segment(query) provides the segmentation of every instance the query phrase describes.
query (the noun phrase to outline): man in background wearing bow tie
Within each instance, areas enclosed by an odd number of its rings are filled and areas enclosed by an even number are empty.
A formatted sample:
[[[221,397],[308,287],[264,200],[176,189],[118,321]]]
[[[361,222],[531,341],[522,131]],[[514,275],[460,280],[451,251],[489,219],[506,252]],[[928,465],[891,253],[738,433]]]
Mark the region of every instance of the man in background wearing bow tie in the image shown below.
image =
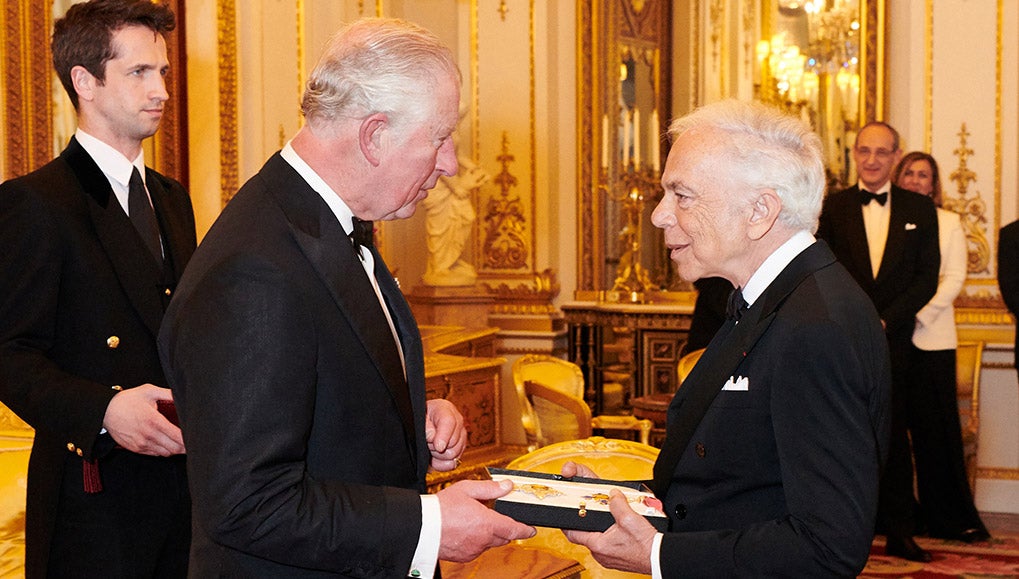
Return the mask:
[[[408,218],[440,176],[456,174],[458,164],[452,134],[459,120],[460,76],[451,52],[433,34],[405,21],[367,18],[351,24],[332,38],[310,77],[301,103],[306,125],[243,186],[222,213],[195,254],[164,321],[159,347],[177,403],[188,456],[195,522],[190,571],[194,577],[432,577],[438,559],[468,562],[487,548],[534,535],[534,529],[494,512],[481,502],[507,494],[513,488],[493,481],[461,481],[433,495],[425,495],[428,469],[453,470],[467,442],[462,416],[449,401],[425,399],[423,343],[412,313],[371,239],[371,221]]]
[[[823,241],[814,239],[825,183],[820,138],[798,119],[759,103],[725,101],[706,106],[672,123],[668,131],[673,143],[662,176],[663,198],[652,214],[652,224],[664,230],[665,242],[682,278],[689,281],[717,275],[735,286],[728,319],[718,331],[670,404],[666,438],[654,468],[653,489],[669,518],[669,532],[659,533],[616,492],[609,505],[616,523],[604,533],[566,532],[572,541],[586,545],[602,565],[655,577],[854,577],[864,568],[872,542],[882,456],[886,449],[890,379],[887,346],[875,308]],[[564,466],[562,475],[592,474],[571,464]]]
[[[892,366],[892,431],[888,459],[882,479],[878,524],[878,529],[887,535],[887,554],[925,563],[932,557],[912,539],[916,531],[912,460],[908,438],[907,401],[903,395],[909,380],[907,363],[916,314],[936,293],[940,260],[936,209],[930,198],[900,188],[891,183],[890,176],[902,153],[897,132],[885,122],[870,122],[858,134],[853,150],[859,181],[857,185],[831,195],[826,199],[817,236],[826,240],[834,253],[872,300],[879,313],[888,340]]]

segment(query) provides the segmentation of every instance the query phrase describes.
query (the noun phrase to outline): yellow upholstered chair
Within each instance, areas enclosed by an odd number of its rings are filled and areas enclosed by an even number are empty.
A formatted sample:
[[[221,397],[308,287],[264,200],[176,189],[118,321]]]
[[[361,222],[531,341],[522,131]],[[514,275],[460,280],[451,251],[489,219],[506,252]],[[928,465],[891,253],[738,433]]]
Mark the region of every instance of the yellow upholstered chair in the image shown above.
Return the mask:
[[[697,363],[704,352],[706,348],[701,348],[689,352],[681,357],[677,365],[678,384],[682,385],[682,383],[692,370]]]
[[[965,464],[971,490],[975,491],[975,484],[977,464],[977,447],[979,431],[979,401],[980,379],[984,343],[979,341],[959,341],[956,351],[957,365],[957,396],[959,408]]]
[[[35,432],[4,405],[0,404],[0,579],[24,577],[25,544],[24,540],[25,520],[25,504],[27,484],[27,467]]]
[[[650,480],[653,475],[653,466],[660,450],[645,444],[626,440],[592,437],[587,439],[555,443],[536,450],[515,459],[506,467],[510,469],[559,474],[565,461],[573,461],[588,466],[601,478],[616,480]],[[628,579],[645,578],[649,576],[606,569],[596,562],[587,548],[569,542],[560,530],[540,527],[536,536],[526,540],[514,541],[516,545],[547,550],[560,556],[570,558],[580,562],[586,570],[583,576],[595,579]]]
[[[518,359],[514,364],[512,370],[514,382],[519,398],[522,422],[530,450],[552,443],[590,437],[593,428],[612,430],[639,430],[641,442],[646,444],[652,427],[652,422],[629,416],[592,416],[590,408],[584,400],[584,380],[581,370],[577,365],[562,359],[546,355],[528,354]]]
[[[594,470],[600,478],[615,480],[649,480],[653,475],[653,467],[660,450],[646,444],[627,440],[613,439],[596,436],[583,439],[555,443],[530,452],[511,461],[508,465],[508,469],[559,474],[564,463],[571,461],[584,464]]]

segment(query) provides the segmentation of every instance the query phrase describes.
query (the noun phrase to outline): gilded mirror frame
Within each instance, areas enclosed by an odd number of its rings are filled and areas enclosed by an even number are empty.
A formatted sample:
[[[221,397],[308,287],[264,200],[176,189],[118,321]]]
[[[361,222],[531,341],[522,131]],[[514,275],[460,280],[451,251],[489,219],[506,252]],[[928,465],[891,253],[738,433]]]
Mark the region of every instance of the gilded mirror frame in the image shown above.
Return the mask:
[[[627,260],[626,242],[620,240],[619,256],[609,256],[607,247],[623,235],[618,223],[628,210],[625,199],[636,179],[642,186],[643,201],[634,209],[642,218],[643,233],[636,233],[638,239],[646,240],[653,237],[648,217],[655,204],[659,178],[650,168],[659,166],[654,151],[665,150],[651,142],[664,133],[664,123],[669,117],[671,59],[670,0],[577,0],[578,30],[577,66],[578,70],[578,237],[577,241],[578,273],[576,298],[597,299],[608,294],[630,294],[614,288],[611,281],[624,268],[614,262]],[[634,66],[643,70],[640,81],[649,85],[650,95],[645,95],[641,122],[632,117],[635,107],[629,114],[634,127],[623,125],[627,100],[620,82],[624,60],[630,56]],[[634,164],[629,154],[630,148],[619,143],[624,132],[633,135],[632,152],[639,158],[637,142],[643,147],[643,165]],[[645,266],[656,262],[656,256],[647,253],[637,263]],[[644,135],[647,139],[637,139],[637,133]],[[658,260],[667,264],[667,257]]]
[[[54,158],[65,144],[54,144],[54,108],[59,105],[54,102],[52,90],[54,75],[52,68],[50,46],[53,0],[5,0],[0,16],[0,27],[4,32],[0,75],[4,95],[3,178],[9,178],[25,174],[38,168]],[[188,187],[186,64],[184,34],[184,0],[163,0],[176,14],[177,26],[167,37],[167,49],[171,72],[167,79],[167,88],[170,98],[165,106],[160,128],[153,139],[148,164],[157,170],[178,180]]]
[[[576,299],[598,299],[608,290],[605,257],[602,251],[606,235],[616,235],[606,230],[603,174],[599,163],[602,153],[601,118],[608,113],[613,94],[606,90],[609,80],[617,75],[615,56],[615,31],[618,3],[638,0],[577,0],[577,29],[578,33],[576,65],[578,70],[577,97],[578,188],[577,283]],[[859,0],[861,17],[860,44],[860,85],[857,127],[871,120],[885,120],[887,112],[887,78],[885,29],[887,17],[886,0]],[[708,12],[708,0],[690,0],[686,2],[668,2],[672,10],[691,9],[696,28],[701,17]],[[763,31],[767,33],[769,24],[765,16],[776,0],[743,3],[759,9]],[[671,54],[663,54],[661,64],[663,92],[670,90]],[[701,86],[703,72],[694,65],[691,86]],[[701,97],[694,93],[691,104],[699,107]],[[664,127],[669,121],[667,110],[661,119]],[[663,151],[667,156],[667,144],[663,142]],[[670,299],[666,292],[661,298]],[[647,0],[640,5],[653,3]]]

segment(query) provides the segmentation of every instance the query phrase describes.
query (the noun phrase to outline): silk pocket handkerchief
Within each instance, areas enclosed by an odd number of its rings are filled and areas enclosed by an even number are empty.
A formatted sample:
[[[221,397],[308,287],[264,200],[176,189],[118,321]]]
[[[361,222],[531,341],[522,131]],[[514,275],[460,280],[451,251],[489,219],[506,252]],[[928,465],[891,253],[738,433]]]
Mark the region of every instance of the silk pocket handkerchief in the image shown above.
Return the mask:
[[[741,376],[737,377],[730,376],[728,380],[723,386],[722,391],[749,391],[749,381],[748,377]]]

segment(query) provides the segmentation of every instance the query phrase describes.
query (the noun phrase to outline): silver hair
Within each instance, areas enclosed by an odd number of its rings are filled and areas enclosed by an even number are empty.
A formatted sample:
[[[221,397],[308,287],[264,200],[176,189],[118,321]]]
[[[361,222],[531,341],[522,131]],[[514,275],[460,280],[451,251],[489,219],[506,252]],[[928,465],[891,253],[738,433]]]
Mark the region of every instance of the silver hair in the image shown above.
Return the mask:
[[[816,231],[824,196],[826,183],[820,138],[802,121],[775,108],[756,102],[724,100],[700,108],[672,122],[668,132],[673,143],[681,134],[695,128],[712,128],[727,134],[732,138],[732,147],[728,148],[728,163],[735,179],[754,190],[773,189],[782,201],[782,209],[778,219],[789,228]]]
[[[460,74],[452,53],[436,35],[417,25],[400,19],[382,18],[365,18],[347,25],[331,38],[309,78],[301,103],[302,112],[311,124],[331,121],[338,118],[361,118],[376,113],[386,113],[397,126],[421,120],[435,107],[432,89],[437,81],[450,77],[459,82]]]

